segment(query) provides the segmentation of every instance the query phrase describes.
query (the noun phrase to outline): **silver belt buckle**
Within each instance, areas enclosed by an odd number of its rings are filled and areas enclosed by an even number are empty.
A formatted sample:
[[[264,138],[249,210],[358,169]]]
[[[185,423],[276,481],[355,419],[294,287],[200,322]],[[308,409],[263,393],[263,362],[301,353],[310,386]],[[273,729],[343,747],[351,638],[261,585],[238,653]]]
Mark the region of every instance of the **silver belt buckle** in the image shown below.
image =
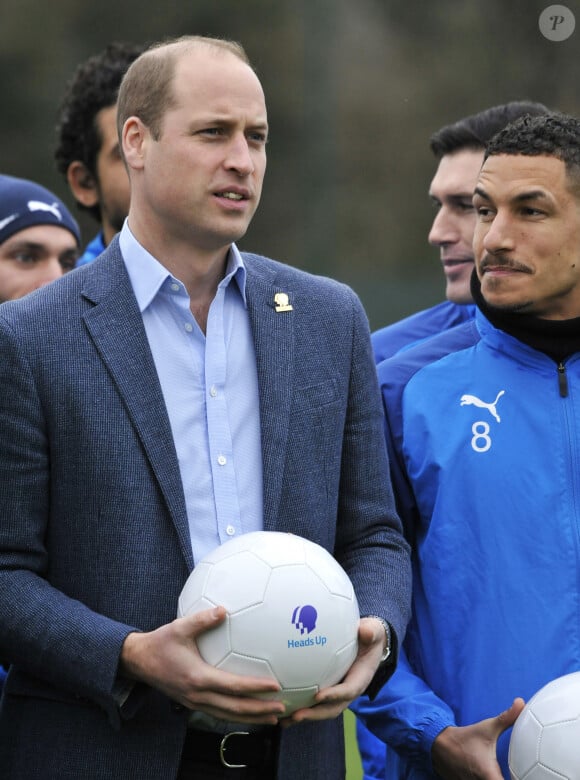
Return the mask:
[[[227,741],[231,736],[238,735],[246,736],[249,735],[249,732],[239,731],[233,731],[225,735],[221,741],[220,745],[219,752],[220,761],[224,767],[229,768],[244,768],[248,766],[244,764],[234,764],[228,763],[225,757],[225,753]]]

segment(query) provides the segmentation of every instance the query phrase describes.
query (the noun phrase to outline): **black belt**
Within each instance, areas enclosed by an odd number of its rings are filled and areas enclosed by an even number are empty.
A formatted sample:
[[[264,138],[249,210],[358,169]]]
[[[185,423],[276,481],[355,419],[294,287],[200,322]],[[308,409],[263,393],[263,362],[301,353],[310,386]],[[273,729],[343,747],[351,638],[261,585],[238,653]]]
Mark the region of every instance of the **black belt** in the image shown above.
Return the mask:
[[[264,731],[251,733],[240,731],[236,731],[225,734],[193,729],[188,729],[182,755],[182,761],[205,763],[225,767],[229,769],[253,768],[258,769],[274,769],[276,762],[279,737],[279,729],[273,728]]]

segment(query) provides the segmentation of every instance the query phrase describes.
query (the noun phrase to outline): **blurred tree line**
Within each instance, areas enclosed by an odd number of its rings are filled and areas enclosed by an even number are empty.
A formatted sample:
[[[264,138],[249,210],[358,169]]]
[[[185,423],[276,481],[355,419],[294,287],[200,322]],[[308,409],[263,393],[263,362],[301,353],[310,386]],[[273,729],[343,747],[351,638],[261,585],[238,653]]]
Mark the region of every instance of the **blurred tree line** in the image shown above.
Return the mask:
[[[267,96],[271,134],[268,169],[262,204],[242,246],[348,282],[360,294],[374,329],[442,298],[443,280],[436,251],[428,247],[426,238],[432,215],[426,191],[435,166],[428,147],[429,135],[442,125],[491,105],[515,99],[532,99],[580,116],[580,91],[577,82],[580,29],[580,0],[565,2],[579,23],[571,38],[557,43],[544,38],[538,26],[539,15],[550,3],[546,0],[439,0],[434,4],[415,0],[201,0],[153,2],[149,0],[101,0],[97,3],[80,3],[76,0],[4,0],[0,33],[0,172],[37,179],[71,203],[68,190],[55,171],[53,155],[56,112],[64,87],[78,63],[114,40],[150,42],[191,32],[235,38],[244,44],[261,78]],[[94,235],[95,225],[81,219],[85,239]]]

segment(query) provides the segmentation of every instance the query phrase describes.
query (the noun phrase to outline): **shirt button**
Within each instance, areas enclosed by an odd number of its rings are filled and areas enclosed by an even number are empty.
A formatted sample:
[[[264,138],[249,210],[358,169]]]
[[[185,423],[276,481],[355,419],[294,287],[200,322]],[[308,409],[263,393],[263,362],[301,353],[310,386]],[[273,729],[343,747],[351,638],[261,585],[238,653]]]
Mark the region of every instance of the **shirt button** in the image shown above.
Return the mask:
[[[175,282],[171,284],[171,290],[176,292],[180,290],[179,284],[175,283]]]
[[[217,461],[220,466],[224,466],[227,462],[227,458],[223,455],[219,455],[217,459]]]
[[[232,525],[228,525],[226,529],[226,533],[228,536],[232,536],[236,533],[235,529]]]
[[[211,398],[215,398],[218,394],[218,392],[215,386],[211,386],[210,391],[209,390]]]
[[[187,332],[192,332],[193,328],[192,324],[190,323],[186,323],[184,327]]]

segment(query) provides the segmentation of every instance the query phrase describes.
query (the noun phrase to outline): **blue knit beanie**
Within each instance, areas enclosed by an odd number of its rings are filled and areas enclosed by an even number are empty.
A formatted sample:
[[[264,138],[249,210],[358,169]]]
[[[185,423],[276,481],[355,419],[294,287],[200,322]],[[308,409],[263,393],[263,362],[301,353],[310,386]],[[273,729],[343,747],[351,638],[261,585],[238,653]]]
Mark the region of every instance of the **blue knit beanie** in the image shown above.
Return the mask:
[[[37,183],[28,180],[0,174],[0,245],[12,235],[31,226],[47,224],[60,226],[69,230],[74,236],[79,247],[81,242],[79,226],[65,205],[57,196]]]

